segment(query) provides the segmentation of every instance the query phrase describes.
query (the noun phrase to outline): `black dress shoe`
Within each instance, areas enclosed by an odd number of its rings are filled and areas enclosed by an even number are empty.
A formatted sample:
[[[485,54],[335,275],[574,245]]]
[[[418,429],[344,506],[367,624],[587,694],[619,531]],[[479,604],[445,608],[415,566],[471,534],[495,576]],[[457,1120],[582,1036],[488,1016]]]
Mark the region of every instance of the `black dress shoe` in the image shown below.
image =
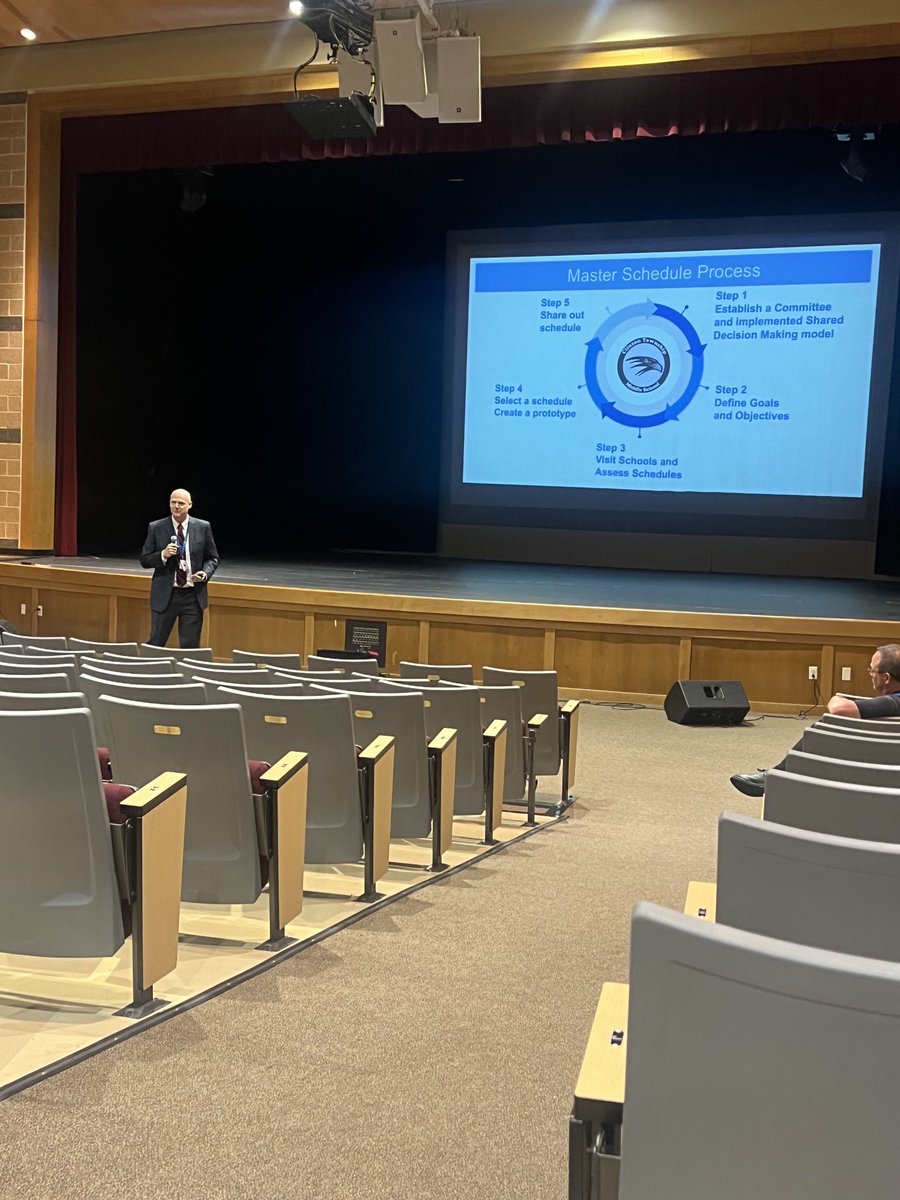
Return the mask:
[[[750,797],[763,797],[765,790],[765,784],[766,770],[761,770],[754,773],[737,774],[730,777],[731,784],[741,793]]]

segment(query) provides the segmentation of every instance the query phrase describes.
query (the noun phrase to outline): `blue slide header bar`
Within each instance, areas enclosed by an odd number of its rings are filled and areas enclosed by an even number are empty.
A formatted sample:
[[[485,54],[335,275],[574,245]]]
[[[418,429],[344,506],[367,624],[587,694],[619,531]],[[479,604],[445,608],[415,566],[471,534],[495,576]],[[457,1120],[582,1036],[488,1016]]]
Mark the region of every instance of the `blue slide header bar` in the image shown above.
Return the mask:
[[[798,284],[846,284],[871,282],[873,250],[852,248],[725,255],[706,255],[702,253],[680,253],[655,257],[522,260],[510,262],[475,262],[475,292],[506,292],[646,289],[650,287],[721,287],[725,288]]]

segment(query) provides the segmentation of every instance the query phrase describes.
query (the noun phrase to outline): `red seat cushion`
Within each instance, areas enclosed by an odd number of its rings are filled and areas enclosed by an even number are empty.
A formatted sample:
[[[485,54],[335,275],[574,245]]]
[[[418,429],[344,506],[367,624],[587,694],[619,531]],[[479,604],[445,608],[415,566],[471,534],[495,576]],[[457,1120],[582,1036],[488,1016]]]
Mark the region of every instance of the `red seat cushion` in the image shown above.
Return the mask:
[[[248,767],[252,794],[261,795],[265,789],[260,779],[263,774],[270,769],[271,764],[267,762],[256,760],[248,760]]]
[[[121,803],[136,791],[133,786],[108,782],[104,782],[103,787],[109,818],[111,824],[123,824],[126,818],[121,810]]]
[[[113,777],[108,749],[104,747],[98,747],[97,752],[99,761],[101,777],[102,781],[111,781]]]

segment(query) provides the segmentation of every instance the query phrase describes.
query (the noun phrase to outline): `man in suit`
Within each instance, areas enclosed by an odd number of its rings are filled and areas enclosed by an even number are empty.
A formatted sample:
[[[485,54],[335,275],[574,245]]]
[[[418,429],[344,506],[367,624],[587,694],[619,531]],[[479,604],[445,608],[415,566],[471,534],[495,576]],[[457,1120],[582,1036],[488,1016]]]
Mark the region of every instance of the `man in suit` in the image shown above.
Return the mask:
[[[174,624],[178,622],[180,648],[195,648],[199,646],[204,612],[208,605],[207,584],[218,565],[218,553],[209,522],[190,516],[192,501],[189,491],[178,488],[170,496],[170,517],[150,523],[140,559],[142,567],[154,570],[150,595],[152,625],[148,641],[150,645],[165,646]]]

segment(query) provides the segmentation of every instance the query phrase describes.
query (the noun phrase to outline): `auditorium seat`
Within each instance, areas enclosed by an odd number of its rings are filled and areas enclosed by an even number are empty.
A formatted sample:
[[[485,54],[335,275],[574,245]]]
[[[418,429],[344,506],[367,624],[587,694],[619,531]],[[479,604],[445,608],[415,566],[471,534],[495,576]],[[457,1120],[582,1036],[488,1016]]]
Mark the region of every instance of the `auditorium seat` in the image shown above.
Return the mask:
[[[390,693],[394,688],[395,681],[386,680],[381,677],[348,675],[331,679],[322,678],[310,681],[316,683],[321,687],[336,691],[375,692]]]
[[[354,659],[331,659],[326,656],[308,655],[307,665],[310,670],[328,670],[337,669],[346,674],[378,675],[380,671],[377,659],[369,657]]]
[[[201,684],[206,689],[208,701],[213,703],[216,689],[220,687],[241,688],[259,695],[278,697],[304,696],[309,694],[309,685],[300,680],[281,680],[272,683],[255,681],[244,682],[239,679],[229,676],[224,676],[217,679],[206,679],[198,676],[193,678],[193,682]]]
[[[392,736],[395,742],[391,837],[396,839],[426,837],[431,829],[431,807],[424,709],[421,698],[416,692],[389,694],[373,692],[355,692],[348,690],[353,712],[353,721],[356,743],[366,746],[378,735]],[[329,694],[322,685],[312,684],[310,690],[322,694]]]
[[[241,664],[205,663],[193,663],[182,659],[176,665],[176,669],[186,678],[199,678],[204,680],[233,678],[247,683],[256,682],[272,682],[274,673],[268,668],[255,668]]]
[[[125,670],[119,670],[104,666],[100,663],[93,661],[81,664],[80,671],[80,678],[87,676],[98,679],[107,679],[124,683],[140,683],[144,682],[153,686],[177,686],[190,681],[180,672],[163,673],[155,671],[146,672],[129,669]]]
[[[302,790],[292,775],[286,780],[284,826],[294,828],[295,836],[288,842],[270,839],[268,832],[274,828],[271,806],[280,804],[280,793],[263,795],[260,772],[268,763],[248,764],[241,708],[237,705],[198,705],[152,704],[107,697],[97,700],[109,730],[109,752],[119,778],[140,777],[162,762],[189,777],[182,900],[206,904],[253,904],[268,880],[278,883],[269,890],[270,928],[282,930],[302,909],[303,845],[306,816],[305,755],[294,770],[303,770]],[[280,940],[270,934],[270,948]]]
[[[183,649],[172,647],[160,647],[144,643],[138,646],[139,655],[151,658],[155,657],[188,658],[195,660],[213,661],[213,653],[210,647],[187,648]]]
[[[522,716],[527,723],[535,714],[546,714],[547,718],[538,731],[535,747],[535,774],[541,776],[554,776],[559,772],[561,759],[557,671],[516,671],[485,666],[482,672],[482,683],[487,686],[516,686],[522,688]]]
[[[4,953],[52,958],[102,958],[115,954],[129,934],[136,938],[132,1002],[124,1014],[138,1017],[154,1006],[152,986],[176,966],[178,927],[178,897],[183,849],[185,777],[176,773],[162,773],[141,789],[104,789],[100,781],[91,715],[86,708],[67,711],[0,712],[0,756],[3,762],[3,835],[0,839],[0,948]],[[133,824],[135,846],[126,852],[125,820]],[[145,876],[141,865],[151,860],[156,868]]]
[[[287,748],[301,749],[309,753],[307,820],[307,863],[346,863],[358,861],[363,855],[363,824],[350,699],[345,695],[266,696],[231,683],[209,688],[211,702],[221,704],[239,704],[243,711],[248,753],[254,758],[270,761],[279,759]]]
[[[474,686],[462,686],[452,689],[422,685],[403,680],[384,682],[385,687],[414,691],[423,697],[426,733],[429,738],[435,737],[443,728],[455,728],[457,732],[454,813],[458,815],[478,815],[485,810],[484,747],[482,733],[480,693]]]
[[[170,670],[174,669],[175,658],[169,656],[163,657],[148,657],[146,656],[108,652],[100,656],[100,661],[107,662],[111,665],[120,663],[122,670],[133,665],[138,668],[163,670],[161,663],[169,664],[165,669]]]
[[[86,695],[82,692],[65,691],[61,692],[20,692],[0,690],[0,711],[71,710],[89,708]]]
[[[444,680],[471,685],[475,681],[472,664],[447,664],[439,665],[401,661],[399,665],[400,679],[424,679],[430,682]]]
[[[259,653],[245,650],[233,649],[232,658],[235,663],[244,662],[253,665],[262,665],[274,667],[282,667],[300,669],[302,665],[300,653]]]
[[[151,676],[173,675],[179,672],[174,660],[161,659],[128,659],[111,656],[103,656],[102,658],[92,657],[82,657],[79,664],[82,670],[87,669],[101,671],[106,673]]]
[[[844,731],[852,735],[855,731],[868,731],[875,730],[900,737],[900,718],[870,719],[853,718],[829,713],[824,713],[815,724],[824,728],[832,727],[837,731]]]
[[[802,748],[805,753],[819,754],[831,758],[843,758],[851,761],[900,765],[900,737],[893,739],[889,737],[876,738],[835,732],[817,727],[810,727],[803,733]]]
[[[900,789],[866,786],[839,782],[773,769],[767,773],[763,817],[768,821],[841,837],[900,843]]]
[[[791,750],[785,761],[784,769],[789,772],[833,781],[878,787],[900,788],[900,765],[895,766],[883,764],[858,763],[849,760],[837,759]]]
[[[481,708],[481,718],[482,728],[486,728],[495,720],[505,721],[508,731],[504,780],[504,801],[520,803],[526,794],[525,747],[522,707],[522,689],[516,686],[486,686],[478,685]]]
[[[68,649],[74,651],[85,651],[103,655],[113,653],[123,655],[137,656],[138,650],[136,642],[109,642],[93,641],[70,637],[67,639]]]
[[[803,946],[688,917],[645,902],[633,911],[627,1021],[622,1021],[621,985],[607,1016],[602,995],[576,1088],[570,1130],[569,1198],[596,1196],[592,1175],[604,1200],[757,1200],[843,1200],[847,1197],[888,1197],[896,1193],[900,1154],[894,1111],[900,1075],[900,965]]]
[[[34,673],[29,672],[11,673],[6,673],[0,665],[0,691],[24,693],[56,693],[64,691],[75,692],[75,686],[73,680],[66,674],[62,672]]]
[[[48,637],[21,635],[3,631],[0,634],[0,640],[4,646],[21,646],[23,650],[33,647],[40,647],[56,649],[67,651],[67,638],[58,636]]]
[[[817,833],[726,812],[719,817],[715,898],[717,923],[823,949],[900,962],[900,845]]]
[[[77,690],[77,671],[74,665],[66,662],[60,663],[52,660],[46,663],[33,663],[29,658],[20,664],[9,661],[3,661],[0,665],[0,670],[4,675],[11,677],[15,676],[24,679],[30,677],[45,676],[49,674],[65,676],[68,681],[68,690]]]
[[[326,681],[330,679],[343,678],[346,673],[338,669],[328,670],[307,670],[303,669],[297,670],[280,666],[273,669],[274,673],[285,678],[295,678],[313,681],[320,680]]]
[[[111,734],[106,718],[106,709],[98,703],[101,696],[107,695],[123,699],[152,703],[191,705],[207,703],[207,694],[202,685],[185,682],[172,686],[154,684],[151,680],[125,683],[108,679],[99,679],[83,675],[80,684],[87,699],[87,706],[92,710],[99,746],[108,748]],[[113,762],[114,775],[121,775]]]

